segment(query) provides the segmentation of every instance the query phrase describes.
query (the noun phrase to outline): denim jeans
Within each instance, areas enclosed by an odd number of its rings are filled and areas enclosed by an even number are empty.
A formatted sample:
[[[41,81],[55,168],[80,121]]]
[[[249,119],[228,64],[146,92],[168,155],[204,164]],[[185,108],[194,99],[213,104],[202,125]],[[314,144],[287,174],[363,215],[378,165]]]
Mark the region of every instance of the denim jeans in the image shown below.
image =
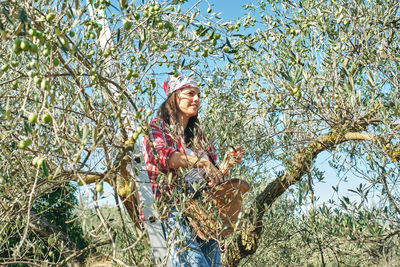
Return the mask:
[[[221,254],[220,248],[218,242],[214,240],[205,241],[197,237],[192,232],[192,230],[187,221],[178,211],[169,212],[168,219],[163,221],[164,234],[166,235],[166,239],[170,249],[169,256],[174,267],[180,267],[184,266],[190,267],[194,266],[209,267],[216,267],[221,266],[220,262]]]

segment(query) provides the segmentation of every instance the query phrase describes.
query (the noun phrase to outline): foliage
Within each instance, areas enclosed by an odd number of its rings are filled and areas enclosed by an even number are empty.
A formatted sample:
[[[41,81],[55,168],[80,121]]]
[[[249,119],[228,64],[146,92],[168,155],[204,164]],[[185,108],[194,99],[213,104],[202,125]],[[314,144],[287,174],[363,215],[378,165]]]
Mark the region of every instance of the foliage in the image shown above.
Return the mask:
[[[77,216],[73,214],[77,201],[75,194],[76,188],[69,183],[66,186],[55,188],[52,193],[51,191],[36,199],[31,211],[45,218],[53,224],[69,237],[71,240],[77,244],[78,248],[82,249],[88,245],[87,240],[83,238],[82,228],[75,222]],[[58,259],[63,256],[60,253],[60,248],[53,245],[57,244],[58,235],[52,235],[44,237],[34,233],[30,233],[25,238],[20,229],[27,227],[25,219],[26,214],[15,214],[1,221],[0,226],[5,233],[2,235],[0,255],[3,259],[15,257],[15,253],[21,249],[20,243],[24,237],[31,245],[23,249],[26,251],[20,252],[27,258],[34,258],[47,257],[50,259]],[[1,184],[0,191],[2,194],[5,187]],[[10,220],[16,223],[10,225]]]
[[[317,263],[355,264],[358,259],[365,257],[365,264],[395,261],[398,250],[399,194],[397,183],[399,175],[399,41],[400,15],[397,1],[361,1],[357,0],[335,1],[260,1],[244,6],[249,15],[235,22],[223,22],[215,12],[203,13],[198,5],[179,1],[149,2],[143,1],[120,1],[115,5],[107,1],[92,1],[97,10],[106,10],[113,46],[100,47],[98,40],[106,26],[90,16],[86,3],[80,1],[12,0],[0,2],[0,62],[1,68],[0,89],[1,140],[0,163],[0,215],[3,219],[0,232],[3,239],[12,235],[29,236],[32,243],[22,239],[13,255],[15,261],[35,263],[61,263],[62,258],[53,258],[39,245],[41,238],[29,225],[29,212],[40,206],[44,196],[75,181],[85,188],[92,183],[98,183],[96,198],[101,197],[103,182],[110,183],[127,208],[134,184],[124,168],[139,136],[147,133],[147,125],[163,98],[160,85],[168,74],[192,74],[201,83],[203,97],[201,114],[203,127],[216,144],[221,159],[231,145],[241,144],[247,152],[244,163],[232,170],[230,175],[250,181],[253,187],[247,199],[242,231],[227,240],[229,264],[236,265],[246,256],[256,253],[250,260],[258,264],[279,263],[283,265]],[[113,226],[96,204],[94,209],[102,225],[90,243],[99,248],[110,244],[99,241],[103,237],[112,244],[109,252],[116,263],[137,263],[134,250],[140,237],[127,239],[134,231],[124,224],[117,239],[113,237]],[[322,206],[317,202],[314,184],[328,181],[325,173],[317,166],[318,156],[323,151],[330,154],[329,165],[337,171],[337,177],[329,177],[336,198]],[[363,182],[350,190],[357,202],[338,189],[340,181],[356,176]],[[272,203],[286,191],[284,199],[271,208]],[[66,256],[64,248],[58,247],[60,254]],[[308,254],[315,262],[305,261]],[[121,223],[125,220],[119,211]],[[9,231],[10,222],[16,222]]]
[[[137,262],[139,266],[149,266],[151,261],[149,246],[147,243],[145,232],[138,230],[126,212],[119,213],[119,210],[114,206],[101,206],[100,209],[101,213],[114,233],[115,232],[116,245],[118,246],[117,258],[128,264],[131,264]],[[96,211],[88,206],[89,202],[77,208],[76,213],[80,215],[78,220],[80,225],[82,226],[89,243],[95,243],[107,236],[107,233],[100,220]],[[91,266],[90,259],[95,258],[99,255],[105,256],[109,259],[113,252],[113,245],[105,245],[94,251],[91,251],[86,257],[86,266]],[[133,249],[128,251],[127,246],[134,245]]]
[[[108,19],[115,47],[99,48],[98,37],[103,26],[90,16],[86,3],[78,1],[1,1],[1,98],[1,140],[0,171],[2,175],[1,215],[5,222],[19,221],[13,232],[20,235],[24,232],[31,234],[37,234],[30,224],[29,212],[40,205],[40,197],[57,188],[63,187],[74,180],[86,185],[97,181],[99,193],[103,181],[110,183],[124,200],[132,192],[132,181],[119,176],[126,152],[133,148],[142,128],[132,135],[135,128],[145,122],[155,108],[157,91],[155,71],[176,73],[188,68],[195,70],[202,67],[193,55],[216,58],[221,52],[213,51],[220,43],[217,25],[209,26],[200,17],[197,9],[184,11],[177,5],[169,3],[140,3],[121,1],[118,8],[106,1],[94,3],[95,8],[106,9],[112,13]],[[22,239],[12,261],[25,260],[24,251],[32,247],[27,240]],[[35,263],[46,261],[60,263],[63,258],[52,258],[34,251],[35,256],[28,259]],[[127,131],[122,129],[128,111],[130,118],[132,138],[128,140]],[[114,243],[109,225],[104,221],[102,227]],[[124,244],[133,254],[134,246]],[[61,254],[67,257],[66,251],[59,247]],[[113,261],[120,261],[114,256]]]
[[[392,235],[395,230],[392,223],[387,223],[394,214],[387,209],[382,213],[375,208],[368,208],[360,209],[359,203],[352,203],[355,211],[346,210],[339,206],[326,205],[303,212],[295,199],[285,198],[278,202],[267,213],[264,219],[265,228],[259,248],[255,254],[242,262],[242,266],[283,265],[294,265],[298,266],[309,265],[317,266],[328,265],[360,266],[383,265],[395,265],[398,261],[398,247],[399,239],[398,235]],[[381,220],[384,215],[386,221]]]
[[[54,224],[58,226],[60,230],[67,234],[78,246],[78,248],[82,249],[88,245],[86,240],[82,238],[83,234],[82,229],[74,222],[77,217],[74,213],[77,203],[76,192],[76,188],[73,184],[68,184],[64,187],[55,188],[53,192],[49,192],[36,200],[33,206],[33,211],[48,219],[50,223]]]
[[[383,210],[390,209],[392,229],[385,233],[387,237],[399,234],[394,230],[399,224],[398,210],[399,142],[399,104],[396,100],[400,93],[398,84],[399,62],[399,7],[396,1],[260,1],[244,7],[248,10],[248,15],[231,27],[230,31],[239,32],[231,37],[229,49],[233,51],[226,66],[217,66],[210,84],[214,86],[207,92],[206,123],[222,151],[230,145],[239,143],[248,151],[247,160],[238,173],[246,172],[258,181],[273,181],[265,188],[259,189],[258,200],[269,205],[292,184],[296,183],[292,197],[300,205],[305,205],[307,200],[315,202],[314,185],[319,182],[328,182],[334,185],[333,195],[341,197],[344,190],[339,190],[341,181],[354,178],[360,179],[362,185],[352,183],[351,194],[363,200],[360,211],[369,210],[365,203],[373,205],[377,219],[384,221],[387,215]],[[255,237],[251,243],[256,244],[259,233],[256,228],[240,235],[231,244],[246,242],[246,247],[236,246],[232,255],[236,255],[240,250],[242,257],[252,253],[258,248],[248,243],[249,235]],[[330,154],[329,166],[337,171],[337,181],[333,176],[328,179],[316,163],[322,150]],[[356,210],[345,212],[351,217],[357,217]],[[265,212],[261,205],[255,213],[261,215]],[[317,236],[308,242],[317,243]],[[260,227],[267,229],[265,221]],[[376,237],[373,242],[383,241]],[[370,241],[362,240],[363,245]],[[343,205],[349,204],[342,200]]]

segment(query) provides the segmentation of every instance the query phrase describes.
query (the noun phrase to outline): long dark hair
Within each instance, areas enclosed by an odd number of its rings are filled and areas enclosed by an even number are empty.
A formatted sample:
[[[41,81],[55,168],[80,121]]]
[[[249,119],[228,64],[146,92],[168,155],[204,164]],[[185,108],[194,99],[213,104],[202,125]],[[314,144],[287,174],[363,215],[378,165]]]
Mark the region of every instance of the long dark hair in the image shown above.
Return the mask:
[[[199,152],[206,149],[207,144],[207,138],[203,133],[200,127],[200,123],[197,115],[190,117],[187,125],[185,129],[179,129],[178,125],[178,115],[179,109],[177,103],[177,98],[181,90],[177,90],[170,95],[162,104],[158,112],[158,116],[169,126],[171,126],[172,130],[172,134],[177,136],[181,135],[183,130],[184,139],[186,146],[190,148],[194,151]]]

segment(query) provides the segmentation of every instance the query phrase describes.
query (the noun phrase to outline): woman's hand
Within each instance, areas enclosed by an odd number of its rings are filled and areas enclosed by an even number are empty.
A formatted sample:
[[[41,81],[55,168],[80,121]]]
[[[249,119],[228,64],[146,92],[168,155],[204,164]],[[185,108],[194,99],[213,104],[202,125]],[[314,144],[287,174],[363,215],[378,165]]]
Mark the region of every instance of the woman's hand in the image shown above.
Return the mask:
[[[205,169],[206,173],[206,177],[208,180],[208,186],[212,187],[215,186],[220,183],[223,182],[223,176],[222,172],[215,167],[210,161],[207,161]]]
[[[227,153],[227,159],[229,167],[235,164],[239,164],[241,161],[244,154],[243,148],[239,146],[238,146],[234,148],[232,146],[232,150]]]
[[[244,154],[243,148],[239,146],[238,146],[234,148],[233,148],[228,152],[227,153],[223,162],[220,166],[220,169],[223,175],[227,175],[228,172],[230,167],[235,164],[239,164],[241,161]]]
[[[192,167],[203,168],[206,173],[206,178],[209,180],[208,185],[211,187],[223,181],[223,173],[219,170],[208,160],[204,158],[200,158],[183,154],[179,152],[174,152],[169,159],[169,168],[177,169],[181,167],[185,168],[186,167]]]

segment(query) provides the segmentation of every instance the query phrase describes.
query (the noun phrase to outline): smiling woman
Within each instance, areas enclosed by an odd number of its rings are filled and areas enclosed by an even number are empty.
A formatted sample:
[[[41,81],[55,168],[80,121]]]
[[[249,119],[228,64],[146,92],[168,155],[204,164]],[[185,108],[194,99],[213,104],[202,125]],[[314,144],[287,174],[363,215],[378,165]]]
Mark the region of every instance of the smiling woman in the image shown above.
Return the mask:
[[[192,216],[185,213],[184,208],[193,208],[191,200],[197,194],[208,195],[195,189],[200,187],[206,190],[214,190],[227,196],[225,188],[228,182],[223,182],[223,176],[232,164],[239,163],[235,161],[229,161],[218,168],[216,164],[216,152],[214,146],[210,143],[200,127],[198,117],[198,112],[200,101],[200,89],[196,81],[191,78],[182,76],[175,77],[171,76],[163,83],[163,88],[168,97],[166,101],[161,105],[157,118],[151,121],[148,137],[143,139],[143,152],[149,177],[155,196],[158,200],[160,210],[166,210],[161,207],[166,207],[168,214],[164,216],[163,226],[170,248],[170,256],[174,266],[220,266],[220,248],[218,242],[218,237],[209,237],[198,231],[200,227],[194,225]],[[205,212],[206,221],[210,221],[212,226],[217,224],[218,218],[211,217]],[[212,203],[211,199],[206,203]],[[232,213],[237,213],[237,209]],[[198,214],[199,209],[195,209]],[[238,153],[242,153],[240,149]]]
[[[196,81],[188,77],[179,76],[175,77],[171,76],[163,83],[163,88],[168,97],[166,101],[161,105],[157,118],[150,123],[149,140],[144,137],[143,153],[154,194],[164,204],[168,205],[168,214],[163,226],[169,241],[171,261],[176,266],[220,266],[220,249],[218,244],[215,240],[205,241],[193,235],[190,227],[174,204],[179,196],[173,196],[176,188],[170,183],[160,183],[158,179],[160,172],[166,175],[171,173],[173,177],[178,177],[178,168],[187,168],[192,167],[203,170],[203,173],[211,173],[209,185],[214,185],[222,179],[219,171],[211,162],[216,160],[215,148],[209,145],[205,136],[200,129],[197,115],[199,104],[200,90]]]
[[[189,120],[189,118],[197,115],[198,107],[199,109],[200,90],[197,88],[193,87],[189,87],[181,90],[178,96],[178,115],[184,119],[184,122]]]

